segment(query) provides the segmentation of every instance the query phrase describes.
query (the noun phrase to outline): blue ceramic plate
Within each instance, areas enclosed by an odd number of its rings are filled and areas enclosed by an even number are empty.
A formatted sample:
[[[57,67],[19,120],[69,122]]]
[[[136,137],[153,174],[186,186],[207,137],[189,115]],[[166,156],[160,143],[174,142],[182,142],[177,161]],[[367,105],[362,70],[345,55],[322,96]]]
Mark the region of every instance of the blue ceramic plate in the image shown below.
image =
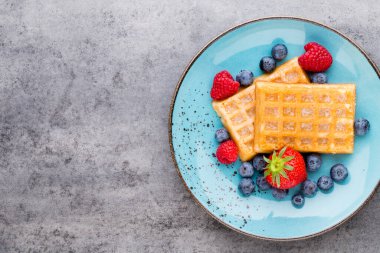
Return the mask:
[[[380,179],[380,134],[379,127],[380,89],[379,72],[375,65],[359,47],[339,32],[315,22],[296,18],[276,17],[252,21],[238,26],[224,33],[208,44],[192,61],[180,80],[175,92],[170,114],[169,135],[173,158],[180,175],[196,201],[213,217],[228,227],[251,236],[275,240],[291,240],[311,237],[330,230],[350,218],[364,205],[375,191]],[[350,175],[344,184],[335,184],[333,191],[327,194],[320,192],[313,198],[307,198],[303,209],[297,209],[292,206],[290,197],[295,190],[291,190],[285,201],[275,201],[269,192],[256,192],[247,198],[240,195],[237,188],[240,178],[237,172],[240,162],[227,166],[218,164],[213,154],[219,145],[213,137],[216,129],[223,127],[212,107],[209,93],[214,75],[225,68],[235,75],[242,69],[251,69],[256,77],[262,74],[258,66],[261,57],[269,55],[272,46],[277,43],[285,43],[290,53],[284,61],[304,53],[303,45],[311,41],[315,41],[325,46],[332,54],[334,62],[327,72],[330,83],[357,83],[357,105],[356,117],[366,117],[371,123],[371,130],[365,137],[355,137],[355,150],[353,155],[323,155],[323,166],[317,173],[308,173],[311,179],[316,180],[322,175],[328,175],[331,165],[341,162],[347,166]]]

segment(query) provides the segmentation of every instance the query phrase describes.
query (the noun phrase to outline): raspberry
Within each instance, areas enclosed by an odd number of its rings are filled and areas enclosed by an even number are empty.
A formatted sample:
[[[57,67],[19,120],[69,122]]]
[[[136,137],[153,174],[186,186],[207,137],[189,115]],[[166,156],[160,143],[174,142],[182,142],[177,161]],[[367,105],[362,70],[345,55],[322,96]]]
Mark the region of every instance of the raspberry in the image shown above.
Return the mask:
[[[315,42],[310,42],[304,46],[305,51],[306,51],[303,55],[299,57],[298,61],[300,65],[304,70],[314,72],[322,72],[327,70],[331,65],[333,61],[333,59],[331,55],[326,48]]]
[[[216,152],[216,156],[220,163],[221,162],[223,164],[230,164],[236,161],[238,157],[238,149],[236,145],[232,140],[229,140],[222,143],[221,143]]]
[[[215,75],[212,89],[210,94],[212,99],[219,100],[224,99],[229,97],[233,95],[237,92],[240,85],[238,82],[234,81],[231,75],[228,71],[224,70]]]
[[[226,70],[224,70],[220,72],[215,75],[214,80],[215,81],[216,79],[223,78],[233,79],[232,75]]]

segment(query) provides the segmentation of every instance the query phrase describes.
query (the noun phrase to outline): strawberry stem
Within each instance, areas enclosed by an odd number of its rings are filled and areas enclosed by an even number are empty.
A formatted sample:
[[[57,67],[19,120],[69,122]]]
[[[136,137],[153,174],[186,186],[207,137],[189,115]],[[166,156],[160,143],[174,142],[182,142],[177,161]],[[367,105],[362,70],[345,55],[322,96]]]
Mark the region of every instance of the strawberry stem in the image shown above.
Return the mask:
[[[273,185],[275,182],[279,188],[280,184],[280,177],[288,178],[287,173],[286,175],[286,170],[289,171],[294,169],[293,167],[287,164],[285,164],[294,158],[295,157],[291,156],[283,157],[287,147],[286,146],[277,154],[275,150],[272,155],[271,159],[264,159],[268,162],[264,176],[266,177],[271,173]]]

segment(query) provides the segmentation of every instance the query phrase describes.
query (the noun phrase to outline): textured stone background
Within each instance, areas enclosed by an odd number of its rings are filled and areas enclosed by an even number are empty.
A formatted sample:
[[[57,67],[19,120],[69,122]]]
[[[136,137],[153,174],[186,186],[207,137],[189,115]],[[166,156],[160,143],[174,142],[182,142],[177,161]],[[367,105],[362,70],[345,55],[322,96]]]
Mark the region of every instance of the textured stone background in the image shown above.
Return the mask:
[[[0,0],[0,252],[286,252],[378,252],[380,228],[380,194],[376,194],[370,203],[353,219],[338,229],[319,237],[305,241],[282,243],[267,242],[246,237],[224,227],[207,215],[190,197],[179,178],[169,155],[167,127],[169,104],[174,87],[186,65],[194,54],[212,38],[231,26],[250,19],[275,15],[290,15],[304,17],[319,21],[338,29],[359,43],[379,65],[380,63],[379,41],[380,37],[380,9],[377,1],[336,0],[319,3],[315,1],[249,1],[89,0]]]

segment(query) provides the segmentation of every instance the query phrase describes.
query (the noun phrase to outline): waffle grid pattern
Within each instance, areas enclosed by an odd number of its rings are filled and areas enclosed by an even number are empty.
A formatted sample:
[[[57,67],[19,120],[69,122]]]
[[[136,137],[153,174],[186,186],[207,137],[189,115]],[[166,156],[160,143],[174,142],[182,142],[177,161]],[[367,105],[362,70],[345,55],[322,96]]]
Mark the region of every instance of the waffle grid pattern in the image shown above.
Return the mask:
[[[295,57],[282,65],[278,67],[277,67],[275,71],[269,74],[265,74],[257,78],[256,81],[266,81],[270,82],[287,83],[309,83],[309,80],[307,75],[303,69],[302,69],[298,63],[298,57]]]
[[[256,110],[254,148],[255,152],[269,152],[280,148],[285,145],[291,146],[297,150],[303,152],[340,153],[352,153],[354,141],[353,125],[355,110],[355,87],[353,84],[301,85],[292,86],[284,84],[258,82],[256,85]]]
[[[239,155],[241,160],[245,161],[251,159],[254,154],[253,150],[254,128],[255,102],[255,86],[251,84],[251,86],[242,91],[230,98],[222,102],[217,103],[213,103],[214,108],[217,113],[221,119],[222,123],[226,127],[239,149]]]

